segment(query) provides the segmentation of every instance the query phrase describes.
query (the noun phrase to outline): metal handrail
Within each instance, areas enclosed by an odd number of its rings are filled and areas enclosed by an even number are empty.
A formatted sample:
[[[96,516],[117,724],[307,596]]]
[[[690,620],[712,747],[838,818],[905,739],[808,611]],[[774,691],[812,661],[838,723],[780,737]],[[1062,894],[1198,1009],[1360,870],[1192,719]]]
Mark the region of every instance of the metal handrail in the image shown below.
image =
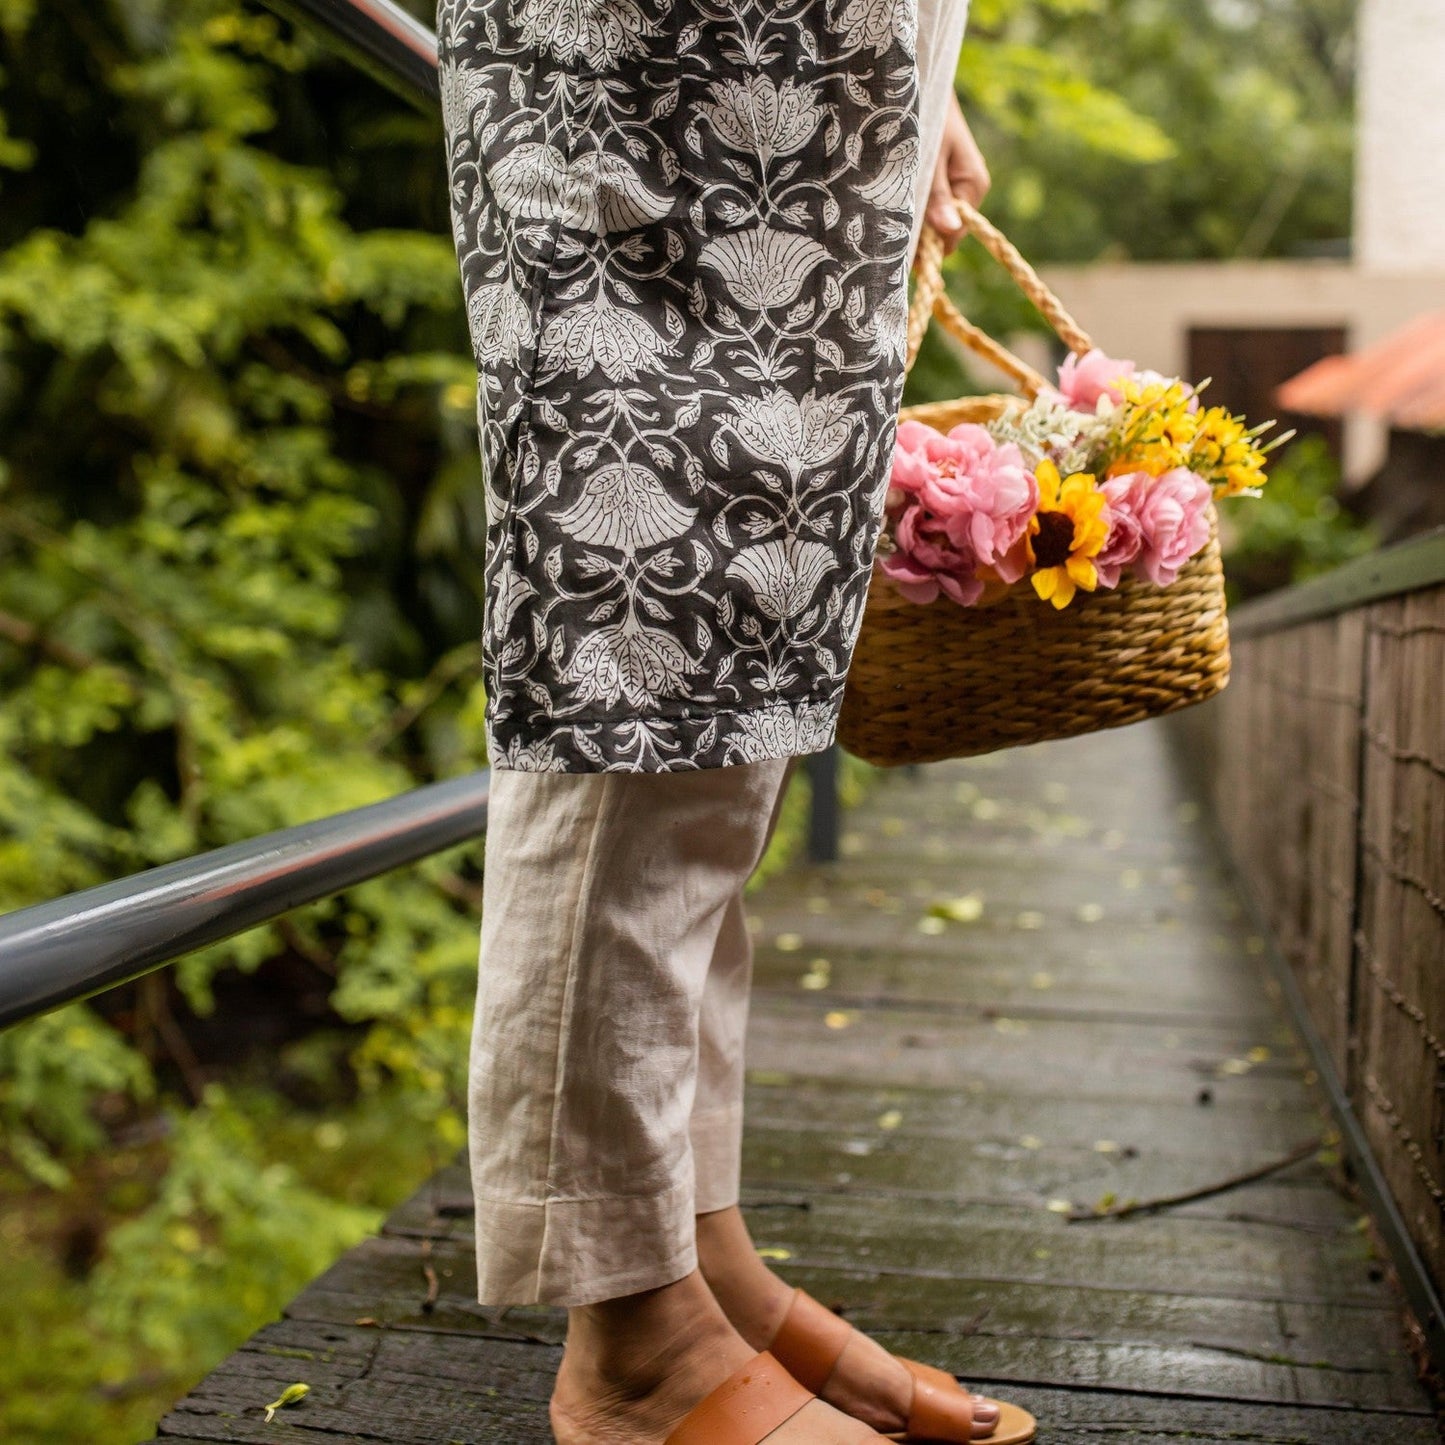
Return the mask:
[[[486,825],[490,773],[482,771],[420,788],[377,803],[271,833],[0,916],[0,1029],[125,982],[175,959],[390,870],[483,835]]]
[[[382,85],[423,110],[434,112],[440,104],[436,34],[390,0],[262,0],[265,5],[279,15],[312,30]]]

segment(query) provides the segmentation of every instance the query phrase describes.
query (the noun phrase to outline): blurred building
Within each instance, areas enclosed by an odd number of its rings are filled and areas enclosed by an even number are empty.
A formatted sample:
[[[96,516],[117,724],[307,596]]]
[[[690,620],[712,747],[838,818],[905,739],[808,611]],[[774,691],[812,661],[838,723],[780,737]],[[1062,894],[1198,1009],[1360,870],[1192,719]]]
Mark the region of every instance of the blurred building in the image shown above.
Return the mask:
[[[1106,350],[1169,373],[1214,379],[1209,398],[1260,419],[1278,415],[1282,423],[1325,434],[1343,460],[1347,490],[1358,492],[1382,470],[1391,449],[1391,413],[1350,407],[1338,416],[1282,413],[1274,394],[1281,385],[1316,362],[1343,352],[1367,352],[1425,313],[1445,310],[1445,0],[1360,0],[1354,231],[1348,259],[1271,260],[1188,264],[1127,263],[1044,268],[1045,277]],[[1397,462],[1411,446],[1397,435],[1394,447]]]

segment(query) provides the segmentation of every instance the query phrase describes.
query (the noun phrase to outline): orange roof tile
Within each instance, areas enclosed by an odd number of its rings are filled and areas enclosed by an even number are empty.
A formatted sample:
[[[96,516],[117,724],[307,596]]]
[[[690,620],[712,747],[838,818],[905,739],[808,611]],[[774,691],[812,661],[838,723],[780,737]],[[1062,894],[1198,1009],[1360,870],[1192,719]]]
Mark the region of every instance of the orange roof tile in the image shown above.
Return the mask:
[[[1358,353],[1325,358],[1277,388],[1276,400],[1284,410],[1315,415],[1335,416],[1355,411],[1378,414],[1399,428],[1425,431],[1445,428],[1445,312],[1422,315],[1407,326]]]

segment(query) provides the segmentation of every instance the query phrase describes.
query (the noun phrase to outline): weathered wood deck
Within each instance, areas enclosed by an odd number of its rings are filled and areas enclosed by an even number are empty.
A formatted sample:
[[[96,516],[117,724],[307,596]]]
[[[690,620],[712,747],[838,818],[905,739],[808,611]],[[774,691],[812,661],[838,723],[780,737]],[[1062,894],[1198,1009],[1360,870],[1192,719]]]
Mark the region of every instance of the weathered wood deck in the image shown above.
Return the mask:
[[[759,952],[751,1042],[746,1187],[752,1227],[781,1270],[893,1346],[1029,1406],[1042,1420],[1041,1442],[1271,1442],[1275,1445],[1424,1445],[1440,1437],[1402,1343],[1399,1308],[1352,1203],[1333,1186],[1327,1159],[1312,1157],[1266,1180],[1161,1212],[1118,1221],[1069,1223],[1057,1209],[1184,1192],[1271,1161],[1329,1128],[1309,1070],[1199,813],[1172,768],[1163,726],[1151,724],[886,778],[847,822],[842,863],[780,876],[754,896]],[[435,1177],[392,1216],[381,1235],[339,1261],[160,1422],[168,1445],[210,1441],[542,1442],[562,1320],[544,1310],[486,1311],[474,1302],[469,1185],[459,1164]],[[262,1407],[297,1379],[311,1394],[264,1425]],[[928,912],[952,903],[956,920]],[[428,1266],[439,1288],[428,1306]]]

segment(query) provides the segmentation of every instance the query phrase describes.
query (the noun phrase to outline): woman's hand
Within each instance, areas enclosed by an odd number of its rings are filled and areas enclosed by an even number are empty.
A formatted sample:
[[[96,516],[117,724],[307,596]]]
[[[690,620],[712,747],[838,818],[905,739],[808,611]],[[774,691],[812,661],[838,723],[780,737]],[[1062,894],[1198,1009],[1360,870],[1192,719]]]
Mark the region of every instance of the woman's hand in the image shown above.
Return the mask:
[[[963,115],[955,92],[946,115],[931,188],[924,219],[941,235],[946,255],[955,248],[966,232],[966,226],[954,203],[957,196],[978,207],[992,184],[988,167]]]

